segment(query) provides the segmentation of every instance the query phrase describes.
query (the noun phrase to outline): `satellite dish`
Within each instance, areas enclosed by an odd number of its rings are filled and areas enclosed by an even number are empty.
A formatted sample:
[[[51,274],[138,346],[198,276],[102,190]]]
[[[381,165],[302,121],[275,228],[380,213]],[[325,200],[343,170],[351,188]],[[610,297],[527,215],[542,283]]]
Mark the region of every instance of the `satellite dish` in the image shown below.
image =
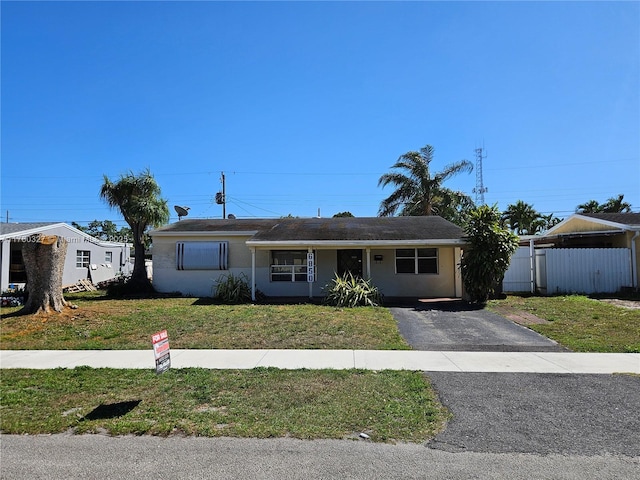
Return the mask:
[[[181,217],[189,215],[188,214],[188,209],[189,211],[190,207],[183,207],[175,205],[174,208],[178,215],[178,218],[180,221]]]
[[[227,218],[230,219],[236,219],[236,216],[233,214],[229,214]]]

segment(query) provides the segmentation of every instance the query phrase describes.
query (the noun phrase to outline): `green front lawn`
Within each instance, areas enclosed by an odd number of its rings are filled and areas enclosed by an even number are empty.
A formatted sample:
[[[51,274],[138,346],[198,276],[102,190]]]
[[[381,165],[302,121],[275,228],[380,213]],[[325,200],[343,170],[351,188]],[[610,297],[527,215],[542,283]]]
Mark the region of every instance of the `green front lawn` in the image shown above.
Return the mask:
[[[216,305],[194,298],[173,298],[128,300],[108,299],[97,292],[65,296],[67,300],[78,305],[78,309],[45,316],[16,316],[17,308],[3,308],[0,348],[5,349],[151,349],[151,334],[167,328],[171,347],[183,349],[410,349],[397,330],[396,323],[388,310],[384,308],[365,307],[346,309],[315,305]]]
[[[4,434],[87,433],[173,435],[225,436],[265,438],[290,436],[303,439],[331,438],[335,439],[358,438],[359,433],[366,433],[374,441],[424,442],[443,429],[449,414],[439,403],[426,377],[419,372],[303,370],[258,369],[242,371],[232,370],[172,369],[158,376],[152,371],[81,368],[70,370],[3,370],[0,380],[0,429]]]
[[[524,296],[509,296],[503,300],[490,300],[488,307],[500,306],[527,312],[550,322],[546,324],[533,324],[528,327],[554,340],[576,352],[640,352],[640,309],[630,309],[578,295],[540,297]]]

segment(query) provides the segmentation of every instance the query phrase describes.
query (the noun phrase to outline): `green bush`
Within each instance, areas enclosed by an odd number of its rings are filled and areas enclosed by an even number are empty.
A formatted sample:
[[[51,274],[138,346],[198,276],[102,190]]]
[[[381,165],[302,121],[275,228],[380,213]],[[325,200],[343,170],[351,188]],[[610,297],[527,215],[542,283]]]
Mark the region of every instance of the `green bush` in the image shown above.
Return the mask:
[[[247,303],[252,301],[251,289],[247,277],[242,273],[235,277],[232,272],[220,277],[214,287],[214,299],[222,303],[229,304],[238,304]]]
[[[324,300],[326,304],[339,307],[374,306],[380,306],[382,303],[382,294],[378,291],[377,287],[373,286],[370,281],[354,276],[350,271],[340,276],[336,275],[324,288],[327,294]]]
[[[499,292],[499,286],[510,264],[511,257],[518,247],[518,238],[511,232],[500,226],[500,214],[496,206],[491,207],[483,205],[472,211],[465,229],[465,239],[470,246],[464,250],[460,266],[465,289],[471,302],[484,305],[491,296]]]

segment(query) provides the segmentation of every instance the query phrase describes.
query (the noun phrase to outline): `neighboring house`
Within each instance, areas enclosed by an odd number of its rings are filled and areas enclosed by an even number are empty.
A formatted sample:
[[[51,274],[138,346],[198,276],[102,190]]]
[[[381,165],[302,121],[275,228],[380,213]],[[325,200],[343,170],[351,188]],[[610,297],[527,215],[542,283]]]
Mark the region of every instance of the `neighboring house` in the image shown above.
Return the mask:
[[[114,278],[117,274],[122,273],[129,260],[130,244],[119,242],[109,242],[99,240],[65,223],[0,223],[0,291],[6,291],[10,285],[17,287],[23,287],[27,282],[22,255],[22,244],[25,239],[35,234],[52,235],[60,236],[66,239],[68,243],[63,275],[63,286],[68,286],[74,284],[83,279],[90,279],[94,284]]]
[[[338,274],[350,272],[357,276],[369,279],[387,297],[462,297],[462,282],[458,267],[464,242],[462,229],[440,217],[325,218],[239,219],[184,220],[152,231],[153,285],[160,292],[179,292],[184,295],[211,296],[217,280],[230,273],[247,275],[254,300],[258,290],[269,297],[321,297],[326,295],[322,288]]]
[[[638,250],[640,246],[640,213],[581,213],[572,215],[549,230],[543,235],[527,238],[530,247],[522,247],[515,255],[510,269],[505,276],[504,291],[534,291],[545,294],[564,293],[611,293],[626,289],[638,289],[640,265]],[[530,280],[530,289],[521,288],[525,283]]]

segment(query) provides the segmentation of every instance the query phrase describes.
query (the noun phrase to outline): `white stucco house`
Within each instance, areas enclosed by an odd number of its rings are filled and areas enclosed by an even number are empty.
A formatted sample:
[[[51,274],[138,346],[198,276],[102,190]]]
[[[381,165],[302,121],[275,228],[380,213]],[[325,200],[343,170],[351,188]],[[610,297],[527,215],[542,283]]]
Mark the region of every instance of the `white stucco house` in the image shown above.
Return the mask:
[[[95,284],[111,279],[126,270],[129,264],[131,244],[123,242],[110,242],[97,239],[65,223],[0,223],[0,291],[6,291],[10,286],[23,288],[27,280],[21,250],[23,241],[33,235],[39,234],[60,236],[66,239],[68,243],[63,275],[63,286],[73,285],[82,279],[89,279]]]
[[[336,275],[349,271],[358,276],[369,279],[388,298],[462,297],[462,281],[458,267],[464,242],[461,228],[437,216],[423,217],[315,218],[251,219],[197,219],[183,220],[152,231],[153,285],[158,292],[178,292],[188,296],[212,296],[214,286],[219,278],[231,272],[235,275],[244,274],[251,284],[254,301],[258,290],[269,297],[324,297],[323,287]]]

